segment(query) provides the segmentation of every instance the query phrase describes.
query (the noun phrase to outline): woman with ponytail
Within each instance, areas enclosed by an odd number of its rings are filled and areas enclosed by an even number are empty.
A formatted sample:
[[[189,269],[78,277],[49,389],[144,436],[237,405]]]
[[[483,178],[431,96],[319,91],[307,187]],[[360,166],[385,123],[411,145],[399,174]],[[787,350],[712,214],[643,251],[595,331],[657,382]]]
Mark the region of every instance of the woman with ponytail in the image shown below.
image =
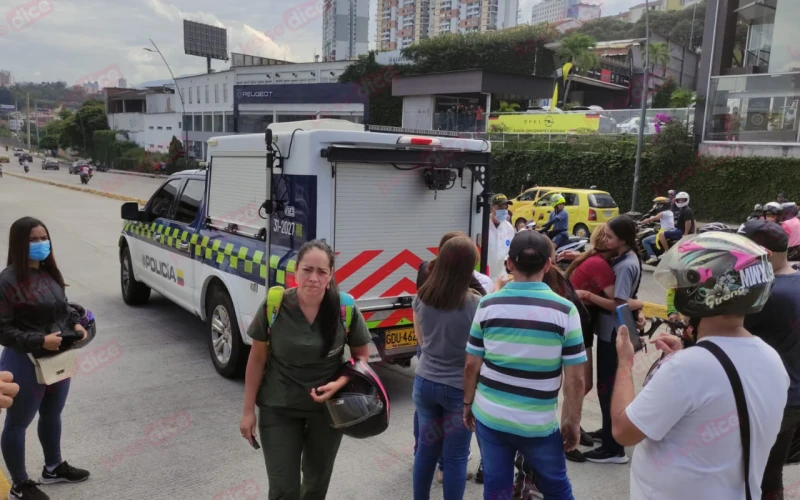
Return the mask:
[[[616,307],[636,298],[641,280],[642,270],[642,263],[636,251],[636,224],[630,216],[621,215],[609,221],[604,230],[604,239],[605,247],[612,257],[611,264],[615,279],[612,299],[586,290],[578,290],[578,294],[584,302],[598,306],[600,313],[596,322],[597,344],[597,386],[603,421],[602,430],[599,436],[594,433],[593,438],[599,438],[602,444],[597,448],[584,454],[585,458],[591,462],[624,464],[629,460],[625,453],[624,447],[616,442],[612,435],[610,409],[613,387],[618,363],[615,341],[619,324],[615,313]]]

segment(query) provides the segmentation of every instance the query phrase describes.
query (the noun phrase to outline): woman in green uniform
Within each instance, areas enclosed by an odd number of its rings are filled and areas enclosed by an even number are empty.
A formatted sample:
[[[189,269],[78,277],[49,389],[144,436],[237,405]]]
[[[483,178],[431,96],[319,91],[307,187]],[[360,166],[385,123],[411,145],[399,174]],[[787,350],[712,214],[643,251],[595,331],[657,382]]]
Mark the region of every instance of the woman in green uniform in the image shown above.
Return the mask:
[[[259,407],[258,427],[261,436],[269,483],[269,500],[323,500],[326,496],[342,434],[330,426],[324,403],[348,382],[348,377],[339,376],[344,361],[344,345],[349,345],[352,356],[367,362],[370,334],[363,316],[354,308],[348,333],[342,318],[338,288],[334,281],[334,253],[326,243],[320,240],[313,240],[303,245],[299,251],[296,272],[297,287],[286,290],[271,328],[264,302],[247,332],[253,340],[246,370],[244,408],[240,428],[242,436],[252,444],[256,436],[255,405]]]

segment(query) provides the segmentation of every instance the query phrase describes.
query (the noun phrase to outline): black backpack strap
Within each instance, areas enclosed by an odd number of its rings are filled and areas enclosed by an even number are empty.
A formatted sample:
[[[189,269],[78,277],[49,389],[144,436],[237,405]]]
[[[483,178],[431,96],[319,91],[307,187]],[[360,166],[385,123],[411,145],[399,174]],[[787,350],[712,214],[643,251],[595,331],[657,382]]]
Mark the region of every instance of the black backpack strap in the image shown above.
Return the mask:
[[[743,451],[746,500],[752,500],[749,475],[750,469],[750,426],[749,415],[744,392],[740,377],[733,363],[724,351],[716,344],[710,341],[697,342],[696,346],[704,348],[712,354],[720,363],[725,371],[733,390],[739,421],[739,425]]]

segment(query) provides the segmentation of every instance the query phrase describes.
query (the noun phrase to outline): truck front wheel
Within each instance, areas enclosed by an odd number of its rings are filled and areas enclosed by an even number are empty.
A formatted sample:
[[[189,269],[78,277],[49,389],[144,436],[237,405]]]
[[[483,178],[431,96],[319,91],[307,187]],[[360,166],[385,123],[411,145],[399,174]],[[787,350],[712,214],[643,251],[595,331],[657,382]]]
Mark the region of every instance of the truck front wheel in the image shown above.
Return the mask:
[[[214,286],[209,295],[207,302],[208,347],[215,368],[219,374],[227,378],[239,377],[244,374],[249,354],[249,349],[242,339],[234,307],[231,299],[227,292],[220,286]]]

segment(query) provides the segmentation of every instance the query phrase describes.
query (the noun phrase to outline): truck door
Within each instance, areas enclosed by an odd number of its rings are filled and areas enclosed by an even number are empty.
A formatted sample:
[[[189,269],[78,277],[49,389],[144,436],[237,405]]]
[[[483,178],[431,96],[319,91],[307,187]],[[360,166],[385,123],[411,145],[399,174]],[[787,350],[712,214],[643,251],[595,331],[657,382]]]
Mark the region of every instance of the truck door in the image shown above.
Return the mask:
[[[153,289],[185,308],[194,310],[191,300],[190,288],[186,286],[187,271],[191,272],[192,265],[188,242],[189,234],[188,224],[175,220],[178,216],[177,203],[185,181],[182,177],[169,181],[156,193],[147,205],[147,225],[141,233],[141,239],[136,246],[138,255],[133,257],[137,279],[146,283]],[[186,214],[184,209],[179,216],[185,220]]]

